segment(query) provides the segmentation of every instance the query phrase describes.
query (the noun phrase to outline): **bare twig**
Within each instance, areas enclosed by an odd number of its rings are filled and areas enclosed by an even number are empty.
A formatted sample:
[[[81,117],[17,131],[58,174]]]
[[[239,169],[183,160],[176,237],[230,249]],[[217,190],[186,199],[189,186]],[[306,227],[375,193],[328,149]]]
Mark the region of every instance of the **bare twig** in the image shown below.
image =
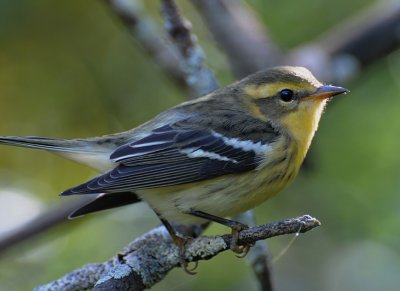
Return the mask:
[[[53,282],[36,288],[36,290],[86,290],[94,287],[94,290],[127,290],[128,285],[131,290],[141,290],[149,288],[158,282],[173,268],[179,266],[179,250],[173,242],[164,227],[158,227],[132,242],[116,256],[101,264],[89,264]],[[280,235],[295,233],[301,228],[301,232],[306,232],[320,225],[318,220],[308,215],[304,215],[298,218],[288,219],[247,229],[240,232],[239,243],[253,244],[257,241]],[[187,260],[192,262],[209,259],[221,252],[230,249],[231,234],[211,237],[200,237],[187,244],[185,256]]]
[[[258,19],[254,12],[246,6],[242,1],[220,0],[192,0],[204,18],[206,24],[213,35],[214,39],[227,55],[234,73],[238,77],[242,77],[259,70],[276,65],[281,64],[282,53],[276,44],[270,40],[267,30],[263,24]]]
[[[211,70],[209,70],[205,64],[205,59],[204,54],[200,46],[198,45],[196,36],[191,33],[191,25],[189,21],[182,16],[174,0],[161,0],[162,5],[161,12],[165,22],[165,28],[174,44],[178,50],[184,63],[184,70],[186,83],[192,90],[194,97],[200,96],[219,88],[214,75]]]

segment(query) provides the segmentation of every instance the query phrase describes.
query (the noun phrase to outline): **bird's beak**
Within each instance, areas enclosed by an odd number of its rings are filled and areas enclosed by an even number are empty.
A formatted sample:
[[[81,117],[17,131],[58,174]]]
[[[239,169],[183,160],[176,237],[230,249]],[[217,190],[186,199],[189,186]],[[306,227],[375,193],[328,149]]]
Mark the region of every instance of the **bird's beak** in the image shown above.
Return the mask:
[[[314,91],[311,95],[306,96],[302,99],[308,100],[312,99],[313,100],[319,100],[326,99],[332,97],[336,95],[349,93],[350,91],[344,88],[334,86],[326,85],[320,87]]]

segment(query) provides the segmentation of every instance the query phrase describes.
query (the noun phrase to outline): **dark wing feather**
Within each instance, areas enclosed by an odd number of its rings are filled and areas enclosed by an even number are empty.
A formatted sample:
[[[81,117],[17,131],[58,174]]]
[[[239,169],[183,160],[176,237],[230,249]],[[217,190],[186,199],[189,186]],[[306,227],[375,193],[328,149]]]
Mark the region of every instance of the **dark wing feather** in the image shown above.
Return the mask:
[[[118,192],[120,193],[106,194],[102,194],[98,195],[95,199],[72,212],[69,216],[71,219],[91,213],[95,212],[109,209],[131,204],[136,203],[141,201],[135,193],[129,192]]]
[[[222,135],[211,130],[197,129],[174,128],[170,126],[164,126],[155,130],[149,135],[137,141],[121,146],[113,152],[110,158],[119,164],[116,168],[81,185],[66,191],[61,195],[99,193],[108,193],[169,186],[189,183],[212,178],[227,174],[238,173],[254,169],[259,165],[260,159],[256,152],[236,145],[227,143]]]

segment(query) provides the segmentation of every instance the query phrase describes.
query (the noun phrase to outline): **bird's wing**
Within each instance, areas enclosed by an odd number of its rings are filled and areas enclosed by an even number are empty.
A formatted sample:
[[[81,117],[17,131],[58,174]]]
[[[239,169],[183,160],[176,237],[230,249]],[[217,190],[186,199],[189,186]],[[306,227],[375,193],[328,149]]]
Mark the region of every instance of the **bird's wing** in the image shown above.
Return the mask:
[[[129,192],[117,192],[119,193],[107,194],[100,194],[94,199],[88,203],[83,205],[77,209],[72,212],[69,216],[71,219],[95,212],[109,209],[131,204],[136,203],[141,201],[139,197],[135,193]]]
[[[244,172],[254,169],[260,164],[261,160],[271,147],[270,141],[243,139],[228,137],[214,130],[200,128],[202,129],[184,128],[179,126],[167,125],[153,130],[149,135],[137,141],[119,147],[111,154],[110,158],[119,164],[116,168],[81,185],[66,191],[61,195],[97,193],[111,193],[176,185],[214,178],[223,175]]]

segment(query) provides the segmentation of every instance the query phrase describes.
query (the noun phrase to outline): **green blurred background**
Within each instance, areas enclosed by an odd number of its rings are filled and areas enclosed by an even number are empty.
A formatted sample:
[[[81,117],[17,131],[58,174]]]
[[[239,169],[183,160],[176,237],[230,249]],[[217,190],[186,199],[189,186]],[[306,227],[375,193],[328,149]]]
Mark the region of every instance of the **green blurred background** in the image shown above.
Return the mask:
[[[309,213],[322,220],[322,227],[299,237],[284,255],[272,264],[277,290],[397,290],[400,283],[400,113],[400,50],[368,67],[351,84],[336,84],[348,87],[353,92],[332,102],[324,116],[312,148],[312,163],[287,190],[255,209],[259,223]],[[185,96],[140,49],[121,24],[102,1],[0,0],[0,135],[38,135],[56,137],[88,137],[126,130],[140,124],[165,109],[185,100]],[[0,290],[26,290],[53,280],[86,263],[104,261],[136,237],[157,225],[159,221],[148,207],[140,204],[71,221],[11,249],[0,256]],[[43,211],[73,198],[60,198],[57,194],[96,175],[94,171],[44,152],[0,146],[0,236]],[[273,38],[286,49],[319,36],[327,29],[374,2],[365,0],[310,1],[276,1],[250,0],[250,4],[267,25]],[[209,261],[200,262],[197,276],[189,276],[179,269],[174,270],[153,290],[257,290],[257,284],[246,260],[238,259],[229,251]],[[205,49],[211,67],[223,85],[233,80],[226,59],[215,47],[198,14],[186,1],[178,1],[189,18]],[[271,255],[275,258],[287,246],[292,236],[269,239]],[[143,1],[159,22],[158,1]],[[228,229],[213,225],[207,233],[225,233]]]

